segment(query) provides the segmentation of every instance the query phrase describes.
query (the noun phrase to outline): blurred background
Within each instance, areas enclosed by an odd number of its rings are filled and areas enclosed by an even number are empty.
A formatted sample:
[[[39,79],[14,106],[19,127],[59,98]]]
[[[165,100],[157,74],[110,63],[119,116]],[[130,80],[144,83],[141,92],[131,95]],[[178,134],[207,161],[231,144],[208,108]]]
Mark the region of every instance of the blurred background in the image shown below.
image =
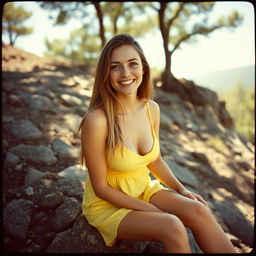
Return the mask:
[[[69,61],[90,66],[95,66],[101,48],[113,35],[121,33],[129,33],[134,36],[141,45],[152,69],[153,78],[163,82],[156,84],[167,89],[170,83],[168,79],[172,77],[193,80],[197,85],[209,88],[217,93],[220,99],[225,100],[227,109],[235,120],[236,129],[250,141],[254,143],[254,129],[255,121],[254,116],[255,88],[255,38],[254,9],[252,3],[244,1],[224,2],[219,1],[211,2],[174,2],[168,3],[156,2],[26,2],[11,2],[4,5],[2,25],[2,42],[9,44],[42,57],[50,57],[56,59]]]

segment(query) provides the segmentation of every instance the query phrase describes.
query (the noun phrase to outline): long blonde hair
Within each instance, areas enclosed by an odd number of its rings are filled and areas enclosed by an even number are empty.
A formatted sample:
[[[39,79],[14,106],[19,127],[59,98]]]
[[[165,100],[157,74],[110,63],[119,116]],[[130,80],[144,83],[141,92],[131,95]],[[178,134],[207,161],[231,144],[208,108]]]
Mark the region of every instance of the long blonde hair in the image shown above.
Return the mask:
[[[138,53],[141,59],[144,71],[143,79],[141,84],[138,89],[137,94],[138,98],[147,100],[153,97],[153,87],[150,74],[150,68],[142,49],[138,43],[133,37],[127,34],[121,34],[116,36],[109,40],[102,50],[97,64],[95,79],[91,98],[88,110],[85,114],[81,121],[78,132],[80,132],[83,124],[89,112],[99,107],[103,109],[106,116],[108,126],[108,130],[107,147],[108,151],[113,153],[117,145],[122,142],[122,134],[119,123],[117,113],[117,104],[120,104],[122,109],[122,106],[117,97],[115,91],[111,85],[109,77],[110,69],[110,60],[113,50],[123,45],[129,45],[133,47]],[[85,164],[85,160],[83,147],[81,142],[80,164]]]

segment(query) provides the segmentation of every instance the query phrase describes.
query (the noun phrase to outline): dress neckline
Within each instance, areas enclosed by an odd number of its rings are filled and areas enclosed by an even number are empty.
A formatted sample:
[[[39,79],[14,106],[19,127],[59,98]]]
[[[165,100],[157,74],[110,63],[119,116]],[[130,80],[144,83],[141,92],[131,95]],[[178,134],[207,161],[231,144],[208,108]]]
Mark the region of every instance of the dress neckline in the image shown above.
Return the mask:
[[[152,121],[151,117],[150,110],[148,103],[149,102],[146,102],[147,110],[148,117],[150,122],[151,132],[153,139],[153,144],[149,152],[143,155],[139,154],[140,153],[135,152],[132,150],[123,145],[122,144],[123,149],[124,149],[129,152],[131,152],[131,153],[140,157],[144,157],[150,154],[153,150],[156,143],[156,138],[154,130]]]

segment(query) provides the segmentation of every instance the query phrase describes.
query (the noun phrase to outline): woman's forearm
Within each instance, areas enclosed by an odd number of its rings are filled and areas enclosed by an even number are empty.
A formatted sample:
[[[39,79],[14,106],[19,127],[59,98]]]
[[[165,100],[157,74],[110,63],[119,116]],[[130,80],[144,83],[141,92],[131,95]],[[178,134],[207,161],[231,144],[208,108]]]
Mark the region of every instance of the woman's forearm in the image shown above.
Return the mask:
[[[184,187],[174,175],[173,173],[165,161],[160,157],[158,159],[149,165],[148,166],[149,169],[156,178],[160,180],[163,184],[173,189],[178,192],[184,189]]]
[[[143,211],[158,212],[162,212],[162,211],[152,204],[149,203],[142,200],[137,199],[124,193],[121,191],[111,187],[112,186],[105,186],[107,187],[101,189],[100,192],[96,193],[97,196],[102,199],[118,207],[136,210]]]

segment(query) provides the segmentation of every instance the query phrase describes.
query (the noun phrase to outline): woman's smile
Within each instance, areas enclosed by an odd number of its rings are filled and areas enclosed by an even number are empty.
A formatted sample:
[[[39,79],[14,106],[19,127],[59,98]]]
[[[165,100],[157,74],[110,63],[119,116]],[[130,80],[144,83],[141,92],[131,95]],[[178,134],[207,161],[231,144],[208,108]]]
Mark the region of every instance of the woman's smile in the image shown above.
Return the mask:
[[[134,83],[135,79],[131,79],[129,80],[119,81],[120,84],[124,87],[128,87],[132,85]]]
[[[110,65],[110,80],[112,87],[116,90],[117,94],[122,95],[120,94],[128,95],[133,94],[137,95],[137,91],[143,79],[144,69],[140,57],[138,53],[132,46],[128,45],[124,45],[114,49],[111,56]]]

